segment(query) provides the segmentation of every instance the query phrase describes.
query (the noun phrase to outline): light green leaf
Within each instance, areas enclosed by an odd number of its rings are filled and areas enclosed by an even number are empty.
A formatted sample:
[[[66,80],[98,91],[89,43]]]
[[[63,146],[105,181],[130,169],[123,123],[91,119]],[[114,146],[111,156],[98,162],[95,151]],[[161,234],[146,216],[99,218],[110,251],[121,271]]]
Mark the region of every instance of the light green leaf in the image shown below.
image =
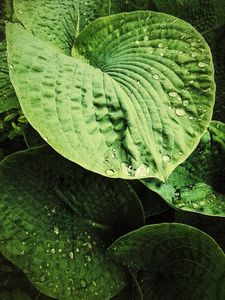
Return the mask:
[[[55,46],[65,53],[70,55],[72,47],[76,38],[80,31],[86,27],[90,22],[101,16],[104,16],[110,14],[110,5],[111,1],[93,0],[63,0],[65,1],[57,0],[48,1],[44,0],[14,0],[14,7],[17,19],[21,22],[28,31],[33,33],[36,36],[54,46]],[[115,3],[114,7],[115,11],[117,11],[117,6]]]
[[[7,111],[13,108],[19,108],[19,103],[9,77],[9,70],[7,60],[7,54],[6,43],[7,42],[4,41],[0,42],[0,113]]]
[[[225,145],[225,124],[220,122],[212,121],[208,130],[203,136],[200,143],[191,156],[172,173],[165,184],[152,180],[144,180],[143,183],[163,197],[168,203],[175,208],[196,212],[208,215],[219,216],[225,216]]]
[[[110,255],[119,263],[124,265],[133,273],[134,273],[142,291],[144,300],[153,299],[165,299],[194,300],[199,299],[210,300],[214,299],[223,300],[225,293],[225,257],[223,252],[212,238],[206,234],[192,227],[185,225],[173,223],[166,223],[162,224],[145,226],[122,237],[115,241],[109,249]]]
[[[150,12],[134,12],[102,18],[92,23],[78,36],[72,57],[67,56],[36,38],[16,24],[7,25],[8,53],[11,66],[10,75],[24,113],[30,123],[52,147],[62,155],[87,169],[103,175],[130,179],[152,177],[165,180],[170,174],[195,148],[211,119],[215,91],[211,53],[207,45],[199,33],[191,26],[185,22],[165,14]]]
[[[164,12],[174,15],[189,22],[198,30],[203,34],[209,31],[216,29],[225,24],[225,1],[217,0],[168,0],[166,1],[162,0],[153,0],[158,10]]]
[[[105,251],[105,247],[109,246],[115,239],[123,233],[143,225],[143,214],[142,207],[134,191],[123,181],[110,179],[88,172],[65,159],[46,147],[15,153],[4,160],[0,166],[0,232],[0,249],[4,255],[25,272],[31,282],[41,291],[49,296],[65,300],[75,299],[96,300],[105,300],[115,295],[124,288],[126,277],[123,270],[107,258]]]

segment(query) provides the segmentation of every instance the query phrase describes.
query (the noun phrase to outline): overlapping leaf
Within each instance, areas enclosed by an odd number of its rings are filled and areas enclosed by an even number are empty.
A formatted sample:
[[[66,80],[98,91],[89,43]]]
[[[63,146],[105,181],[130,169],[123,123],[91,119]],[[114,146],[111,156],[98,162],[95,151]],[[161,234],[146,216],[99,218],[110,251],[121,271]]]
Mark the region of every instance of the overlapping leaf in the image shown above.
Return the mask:
[[[209,215],[220,216],[225,216],[225,135],[225,124],[219,122],[213,121],[210,126],[208,131],[203,136],[199,145],[190,157],[173,172],[166,183],[162,184],[156,181],[149,180],[143,181],[148,187],[158,193],[171,205],[176,208],[197,212]]]
[[[105,247],[109,246],[114,239],[123,233],[143,225],[143,211],[135,193],[125,182],[113,180],[90,173],[66,160],[47,148],[43,147],[14,154],[3,161],[0,166],[0,207],[1,211],[0,218],[0,248],[3,254],[17,266],[22,269],[34,285],[45,294],[62,300],[77,299],[104,300],[114,296],[125,286],[126,277],[122,269],[112,262],[108,261],[105,251]]]
[[[173,223],[167,224],[167,223],[162,224],[145,226],[120,238],[110,247],[109,252],[114,259],[128,268],[135,275],[143,294],[143,300],[152,299],[176,299],[183,300],[187,299],[192,300],[199,299],[210,300],[214,299],[223,300],[225,292],[225,257],[223,252],[218,246],[214,240],[204,233],[192,227],[185,225]]]
[[[88,169],[107,176],[126,178],[137,178],[154,177],[165,180],[174,169],[179,164],[193,151],[211,118],[215,91],[211,53],[206,43],[196,30],[187,23],[168,15],[150,12],[133,12],[99,19],[86,28],[77,38],[72,58],[63,54],[30,34],[17,25],[8,24],[8,50],[11,78],[25,115],[34,128],[44,137],[46,141],[62,155]]]

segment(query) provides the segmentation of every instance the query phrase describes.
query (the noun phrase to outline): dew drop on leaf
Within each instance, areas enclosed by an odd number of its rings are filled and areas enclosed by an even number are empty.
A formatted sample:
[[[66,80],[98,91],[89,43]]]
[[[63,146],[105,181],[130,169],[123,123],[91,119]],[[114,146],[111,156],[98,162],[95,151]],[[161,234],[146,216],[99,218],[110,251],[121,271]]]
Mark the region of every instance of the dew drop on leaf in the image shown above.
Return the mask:
[[[158,80],[159,80],[159,75],[157,74],[153,74],[152,77],[153,79]]]
[[[200,68],[203,68],[207,65],[203,62],[199,62],[198,65]]]
[[[163,158],[162,158],[164,162],[170,162],[171,161],[171,157],[168,155],[163,155]]]
[[[186,115],[186,114],[185,110],[181,108],[177,108],[176,111],[175,110],[177,116],[181,117]]]
[[[115,174],[114,170],[110,169],[107,169],[106,171],[106,175],[110,176],[114,176]]]

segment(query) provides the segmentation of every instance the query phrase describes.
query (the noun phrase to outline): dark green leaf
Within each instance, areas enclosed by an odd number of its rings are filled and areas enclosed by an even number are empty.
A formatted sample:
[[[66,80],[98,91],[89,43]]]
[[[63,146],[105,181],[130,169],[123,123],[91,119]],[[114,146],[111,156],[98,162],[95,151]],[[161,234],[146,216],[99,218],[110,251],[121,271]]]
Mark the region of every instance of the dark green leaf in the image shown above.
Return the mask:
[[[190,157],[173,172],[165,184],[152,180],[146,180],[142,182],[148,186],[148,187],[156,192],[172,206],[175,208],[192,211],[208,215],[221,216],[225,216],[225,135],[225,124],[213,120],[208,130],[203,136],[200,143],[197,148]]]
[[[109,249],[110,255],[119,263],[127,267],[136,277],[142,291],[144,300],[154,299],[177,300],[194,300],[199,299],[210,300],[214,299],[223,300],[225,293],[225,257],[223,252],[218,246],[215,241],[206,234],[192,227],[185,225],[173,223],[166,223],[162,224],[145,226],[118,239]]]
[[[143,214],[142,207],[136,195],[127,183],[119,180],[115,181],[89,172],[64,159],[48,148],[43,147],[14,154],[3,161],[0,166],[0,232],[0,251],[17,266],[24,271],[32,283],[45,294],[64,300],[70,299],[105,300],[115,295],[124,288],[126,277],[122,269],[108,260],[105,251],[105,247],[109,246],[114,239],[123,233],[143,225]]]

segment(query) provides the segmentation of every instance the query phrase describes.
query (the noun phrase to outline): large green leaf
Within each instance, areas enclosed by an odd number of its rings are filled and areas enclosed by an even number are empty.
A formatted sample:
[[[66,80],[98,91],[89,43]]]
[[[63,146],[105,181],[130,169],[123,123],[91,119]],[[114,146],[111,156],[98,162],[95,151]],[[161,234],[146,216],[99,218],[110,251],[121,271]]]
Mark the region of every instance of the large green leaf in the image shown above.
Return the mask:
[[[199,33],[190,24],[165,14],[150,12],[136,12],[110,16],[95,21],[78,36],[72,57],[67,56],[36,38],[16,24],[7,25],[8,52],[10,67],[10,75],[21,105],[27,119],[46,141],[62,155],[86,168],[103,175],[130,179],[137,178],[154,177],[165,180],[174,169],[178,165],[194,150],[211,118],[215,91],[211,53],[207,45]]]
[[[105,300],[117,294],[125,285],[126,276],[121,268],[108,260],[105,250],[115,239],[123,233],[143,225],[143,214],[142,207],[136,195],[126,182],[119,180],[115,181],[89,172],[64,159],[48,148],[43,147],[16,153],[5,159],[0,166],[0,232],[0,249],[4,255],[23,271],[37,288],[47,295],[64,300],[75,299]]]
[[[19,108],[19,103],[9,77],[9,70],[7,60],[7,56],[6,43],[7,42],[4,41],[0,42],[0,113],[7,111],[13,108]]]
[[[208,215],[221,216],[225,216],[225,135],[225,124],[217,121],[212,121],[208,130],[203,136],[200,143],[191,156],[172,173],[165,184],[162,184],[155,180],[147,180],[143,181],[148,187],[156,192],[160,195],[171,205],[176,208],[201,213]]]
[[[133,273],[134,273],[142,291],[144,300],[154,299],[177,300],[194,300],[199,299],[210,300],[214,299],[223,300],[225,293],[225,257],[223,252],[218,246],[215,241],[206,234],[192,227],[185,225],[173,223],[166,224],[152,225],[143,227],[120,238],[110,247],[109,252],[114,259],[128,268]]]

